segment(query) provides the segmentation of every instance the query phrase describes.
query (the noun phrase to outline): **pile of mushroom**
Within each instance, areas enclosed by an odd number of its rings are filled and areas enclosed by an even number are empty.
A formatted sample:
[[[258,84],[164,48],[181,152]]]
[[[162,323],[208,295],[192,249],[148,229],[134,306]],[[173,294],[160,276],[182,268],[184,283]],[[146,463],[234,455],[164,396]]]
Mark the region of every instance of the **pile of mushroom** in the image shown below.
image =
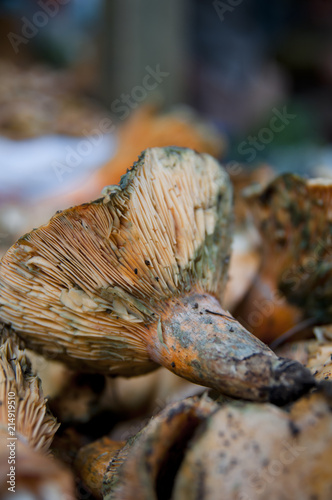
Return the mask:
[[[210,397],[190,398],[169,406],[129,441],[109,437],[81,448],[74,465],[93,495],[107,499],[186,498],[264,499],[267,494],[266,485],[253,478],[257,468],[268,471],[270,462],[293,449],[305,448],[305,453],[280,469],[278,481],[271,480],[271,498],[281,498],[281,492],[289,488],[285,498],[331,499],[332,483],[327,472],[327,461],[332,451],[332,426],[330,389],[322,387],[316,372],[297,360],[278,356],[222,307],[231,249],[232,221],[232,188],[227,174],[212,156],[182,147],[147,148],[117,186],[108,186],[98,200],[59,212],[45,225],[23,236],[7,252],[0,263],[0,320],[27,348],[65,363],[73,370],[103,375],[131,377],[148,373],[162,366],[184,379],[212,389]],[[311,206],[306,207],[306,221],[312,231]],[[324,433],[324,440],[316,440],[320,432]],[[291,202],[283,208],[287,216]],[[289,300],[297,304],[297,295]]]
[[[48,224],[22,237],[4,256],[0,265],[0,319],[11,326],[30,348],[54,356],[80,369],[115,375],[131,376],[148,372],[160,365],[187,379],[229,395],[258,401],[287,402],[307,391],[314,384],[311,375],[300,364],[279,358],[222,309],[219,300],[225,285],[230,251],[232,190],[227,174],[212,157],[185,149],[170,147],[147,149],[117,187],[106,188],[104,197],[93,202],[69,209],[55,215]]]
[[[182,499],[194,499],[198,497],[203,499],[218,500],[222,491],[222,498],[235,500],[239,498],[261,500],[266,498],[291,500],[330,499],[332,490],[332,480],[330,474],[330,462],[332,451],[332,404],[330,388],[323,388],[314,394],[305,397],[290,406],[289,411],[264,403],[225,402],[221,405],[207,397],[191,398],[168,406],[159,414],[140,432],[125,443],[103,438],[84,447],[79,451],[76,461],[76,469],[95,497],[110,500],[138,500],[167,498]]]

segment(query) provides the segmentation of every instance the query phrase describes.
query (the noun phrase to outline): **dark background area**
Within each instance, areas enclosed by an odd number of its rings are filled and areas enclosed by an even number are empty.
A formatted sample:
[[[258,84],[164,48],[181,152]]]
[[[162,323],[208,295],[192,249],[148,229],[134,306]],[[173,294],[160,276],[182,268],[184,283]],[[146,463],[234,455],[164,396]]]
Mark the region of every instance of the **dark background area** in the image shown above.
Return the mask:
[[[37,61],[58,67],[69,67],[83,75],[82,84],[87,92],[108,106],[120,95],[141,82],[147,65],[154,67],[159,64],[162,69],[170,74],[160,89],[166,106],[180,102],[188,103],[212,120],[229,135],[234,143],[233,157],[237,152],[236,144],[269,121],[273,107],[288,106],[289,112],[295,111],[298,117],[277,139],[273,145],[320,145],[330,143],[332,136],[331,90],[332,70],[332,3],[327,0],[283,1],[245,0],[214,1],[206,0],[157,1],[149,0],[129,0],[122,2],[62,0],[58,2],[59,13],[37,29],[37,34],[18,45],[16,54],[8,35],[13,33],[23,37],[24,19],[34,23],[34,15],[41,10],[40,2],[33,0],[2,0],[0,4],[1,22],[1,57],[12,60],[16,64],[27,65]]]
[[[24,71],[41,66],[50,68],[49,81],[57,91],[61,90],[61,80],[56,80],[55,75],[64,71],[74,80],[75,91],[85,96],[117,124],[122,125],[129,115],[142,104],[156,100],[165,110],[182,103],[190,106],[212,123],[226,136],[228,147],[222,161],[237,161],[251,168],[266,162],[277,171],[293,171],[308,175],[331,176],[332,160],[332,2],[328,0],[272,0],[268,2],[261,0],[129,0],[122,1],[91,0],[0,0],[0,61],[23,70],[14,77],[24,82]],[[4,82],[8,66],[0,65],[0,90],[2,94],[0,105],[0,140],[3,133],[1,118],[10,81]],[[150,70],[155,72],[157,67],[164,76],[154,90],[138,90]],[[8,163],[2,154],[0,142],[0,169],[8,169]],[[126,109],[121,115],[121,104],[132,94],[136,98],[125,105]],[[44,134],[51,134],[46,126]],[[34,135],[42,135],[40,128]],[[29,101],[29,93],[24,97]]]

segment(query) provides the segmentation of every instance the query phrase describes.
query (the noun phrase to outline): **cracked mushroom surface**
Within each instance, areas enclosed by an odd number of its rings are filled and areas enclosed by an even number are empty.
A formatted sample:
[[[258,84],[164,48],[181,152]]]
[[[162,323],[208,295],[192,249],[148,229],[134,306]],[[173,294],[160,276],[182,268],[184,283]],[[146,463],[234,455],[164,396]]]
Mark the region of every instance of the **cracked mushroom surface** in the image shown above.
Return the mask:
[[[22,237],[4,256],[0,265],[0,319],[11,326],[30,348],[58,358],[80,369],[115,375],[131,376],[148,372],[161,364],[175,373],[189,380],[237,397],[284,402],[305,392],[313,383],[311,375],[300,364],[280,359],[261,342],[248,332],[222,308],[219,302],[226,282],[230,248],[232,208],[232,189],[227,174],[211,156],[183,148],[168,147],[147,149],[126,175],[122,177],[120,185],[107,187],[102,198],[58,213],[45,225]]]

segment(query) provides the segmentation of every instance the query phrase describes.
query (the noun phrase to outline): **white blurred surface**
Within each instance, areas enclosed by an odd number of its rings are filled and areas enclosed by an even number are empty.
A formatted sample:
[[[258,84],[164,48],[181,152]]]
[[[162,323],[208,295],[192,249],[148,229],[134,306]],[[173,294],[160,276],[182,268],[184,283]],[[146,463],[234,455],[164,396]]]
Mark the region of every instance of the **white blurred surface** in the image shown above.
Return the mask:
[[[46,197],[64,193],[79,187],[93,170],[100,166],[113,156],[115,149],[115,136],[106,135],[98,137],[82,137],[46,136],[20,141],[16,141],[0,136],[0,202],[12,199],[22,202],[35,202]]]

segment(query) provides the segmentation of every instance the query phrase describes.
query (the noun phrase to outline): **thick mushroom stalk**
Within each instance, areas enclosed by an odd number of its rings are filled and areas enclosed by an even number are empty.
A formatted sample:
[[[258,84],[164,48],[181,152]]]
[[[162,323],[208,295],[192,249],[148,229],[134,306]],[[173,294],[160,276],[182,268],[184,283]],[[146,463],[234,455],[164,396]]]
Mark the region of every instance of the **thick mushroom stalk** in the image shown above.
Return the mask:
[[[216,298],[209,294],[194,291],[180,298],[172,299],[167,305],[161,320],[150,328],[148,351],[153,359],[178,375],[198,384],[205,385],[230,396],[259,401],[268,401],[280,405],[296,399],[309,390],[314,385],[311,373],[298,362],[278,357],[264,344],[249,332],[237,321],[224,311]]]
[[[310,384],[310,376],[301,365],[284,363],[224,312],[219,304],[226,281],[230,250],[232,190],[227,174],[211,156],[182,148],[168,147],[147,149],[133,167],[121,180],[120,185],[106,189],[104,198],[57,213],[47,224],[22,237],[5,255],[0,264],[0,320],[10,325],[29,347],[62,360],[79,369],[113,375],[132,376],[148,372],[161,364],[183,377],[237,397],[262,400],[286,401],[303,392]]]

